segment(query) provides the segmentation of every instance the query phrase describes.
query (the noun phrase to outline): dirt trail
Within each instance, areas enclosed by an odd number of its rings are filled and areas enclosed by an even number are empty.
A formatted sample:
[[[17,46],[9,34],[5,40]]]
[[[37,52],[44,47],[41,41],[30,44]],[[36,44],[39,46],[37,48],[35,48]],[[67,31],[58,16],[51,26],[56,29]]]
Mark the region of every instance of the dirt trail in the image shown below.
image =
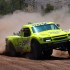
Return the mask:
[[[50,57],[49,59],[39,60],[34,60],[21,57],[20,58],[18,57],[12,57],[4,56],[0,56],[0,70],[70,70],[70,60],[68,58],[64,58]]]
[[[47,16],[41,16],[40,13],[29,13],[21,12],[15,13],[11,15],[7,15],[1,18],[0,21],[0,53],[3,53],[5,49],[5,40],[6,36],[11,35],[14,33],[12,32],[16,32],[20,30],[22,25],[23,25],[29,22],[34,22],[49,21],[55,21],[53,22],[58,23],[60,24],[62,28],[66,30],[70,28],[70,15],[68,13],[67,8],[62,9],[64,10],[59,10],[46,15]],[[48,59],[40,60],[36,61],[38,60],[34,60],[21,57],[20,58],[18,57],[10,57],[2,55],[0,55],[0,70],[70,70],[70,61],[68,57],[69,56],[67,51],[65,52],[61,51],[57,51],[55,49],[52,55],[53,56]]]

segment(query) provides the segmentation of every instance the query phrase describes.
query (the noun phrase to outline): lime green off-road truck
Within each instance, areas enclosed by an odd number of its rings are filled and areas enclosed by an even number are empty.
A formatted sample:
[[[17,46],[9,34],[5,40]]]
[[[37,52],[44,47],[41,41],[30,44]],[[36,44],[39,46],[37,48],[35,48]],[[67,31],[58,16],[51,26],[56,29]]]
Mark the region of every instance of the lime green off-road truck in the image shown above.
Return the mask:
[[[70,56],[70,40],[69,42],[70,38],[70,32],[66,32],[61,29],[60,28],[58,25],[53,22],[41,22],[39,23],[35,23],[31,24],[23,25],[20,31],[12,36],[8,36],[6,39],[6,53],[11,55],[15,55],[17,53],[23,54],[28,53],[32,53],[35,59],[41,58],[42,55],[45,55],[47,57],[52,55],[53,51],[53,49],[61,50],[65,51],[69,51],[68,52]]]

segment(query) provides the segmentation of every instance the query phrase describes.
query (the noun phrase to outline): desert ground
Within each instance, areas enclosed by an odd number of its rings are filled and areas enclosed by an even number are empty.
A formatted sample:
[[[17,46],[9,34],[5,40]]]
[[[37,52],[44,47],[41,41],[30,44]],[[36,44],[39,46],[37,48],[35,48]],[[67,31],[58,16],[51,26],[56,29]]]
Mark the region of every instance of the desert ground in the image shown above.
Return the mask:
[[[70,27],[70,15],[69,15],[67,10],[65,9],[61,9],[63,10],[59,10],[46,15],[47,16],[41,16],[40,13],[27,13],[19,11],[20,12],[15,12],[12,14],[7,15],[0,18],[0,55],[1,53],[0,58],[0,70],[70,70],[70,60],[67,50],[66,52],[62,51],[60,51],[54,50],[52,56],[49,58],[44,58],[41,60],[34,60],[29,57],[30,56],[24,57],[22,56],[18,57],[14,56],[16,57],[7,56],[2,54],[5,50],[5,39],[8,35],[12,35],[14,33],[12,32],[17,32],[21,29],[22,25],[27,24],[29,22],[35,22],[50,21],[54,21],[55,23],[59,23],[64,30],[68,30]]]

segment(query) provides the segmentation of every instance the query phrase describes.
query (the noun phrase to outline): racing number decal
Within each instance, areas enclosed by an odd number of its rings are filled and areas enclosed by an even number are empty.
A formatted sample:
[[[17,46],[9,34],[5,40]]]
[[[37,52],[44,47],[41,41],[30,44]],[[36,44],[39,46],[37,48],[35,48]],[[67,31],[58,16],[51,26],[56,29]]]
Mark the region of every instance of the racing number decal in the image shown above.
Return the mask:
[[[30,46],[30,42],[29,38],[23,38],[25,39],[21,39],[23,40],[19,42],[19,46],[23,48],[23,47],[27,45]]]
[[[27,40],[23,40],[22,45],[23,46],[31,44],[30,43],[28,38]]]
[[[30,45],[30,38],[22,38],[22,39],[18,41],[18,45],[16,49],[17,49],[18,52],[23,52],[23,50],[26,51],[27,50],[31,50],[28,48]]]

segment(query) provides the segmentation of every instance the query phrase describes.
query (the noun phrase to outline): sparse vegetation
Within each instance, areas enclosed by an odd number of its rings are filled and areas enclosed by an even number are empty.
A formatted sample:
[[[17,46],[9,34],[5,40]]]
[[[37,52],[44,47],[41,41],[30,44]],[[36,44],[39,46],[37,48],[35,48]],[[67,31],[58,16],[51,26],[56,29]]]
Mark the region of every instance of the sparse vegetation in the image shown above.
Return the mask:
[[[48,13],[54,10],[54,6],[50,4],[47,4],[45,10],[44,9],[45,13]]]
[[[13,13],[15,10],[23,10],[26,6],[27,5],[23,2],[26,0],[0,0],[0,15],[4,15],[9,13]]]
[[[24,9],[30,5],[29,3],[25,3],[25,0],[0,0],[0,15],[4,15],[7,14],[12,13],[17,10],[26,10]],[[50,4],[47,4],[45,9],[42,5],[41,8],[42,9],[41,12],[42,10],[44,14],[48,13],[54,10],[54,6]],[[37,7],[35,1],[36,0],[32,0],[34,1],[31,1],[31,5],[33,10],[35,11],[36,7]],[[27,0],[27,2],[28,2],[28,1]],[[28,4],[29,4],[29,5],[28,6]]]

